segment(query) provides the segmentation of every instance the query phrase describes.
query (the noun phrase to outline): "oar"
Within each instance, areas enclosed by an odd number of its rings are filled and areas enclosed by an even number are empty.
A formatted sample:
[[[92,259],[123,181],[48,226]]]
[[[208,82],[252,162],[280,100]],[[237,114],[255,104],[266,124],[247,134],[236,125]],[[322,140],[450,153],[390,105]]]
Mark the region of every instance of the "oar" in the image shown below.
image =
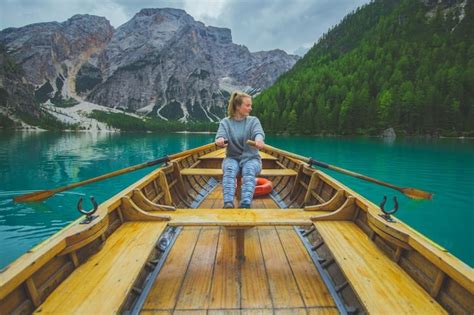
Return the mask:
[[[99,181],[123,174],[169,161],[175,159],[188,155],[192,154],[199,151],[214,147],[216,145],[212,143],[200,147],[188,150],[175,154],[167,156],[162,157],[158,159],[122,169],[86,180],[65,186],[53,189],[48,190],[44,190],[32,193],[21,195],[14,198],[14,202],[30,202],[41,201],[57,193],[68,190],[91,183]]]
[[[413,188],[408,188],[400,187],[357,173],[335,166],[309,158],[302,156],[273,147],[265,144],[265,148],[280,154],[288,156],[294,159],[300,160],[307,163],[311,165],[315,165],[351,176],[367,181],[391,188],[401,192],[407,196],[414,199],[432,199],[433,194],[419,189]],[[246,141],[250,145],[255,146],[255,142],[250,140]]]

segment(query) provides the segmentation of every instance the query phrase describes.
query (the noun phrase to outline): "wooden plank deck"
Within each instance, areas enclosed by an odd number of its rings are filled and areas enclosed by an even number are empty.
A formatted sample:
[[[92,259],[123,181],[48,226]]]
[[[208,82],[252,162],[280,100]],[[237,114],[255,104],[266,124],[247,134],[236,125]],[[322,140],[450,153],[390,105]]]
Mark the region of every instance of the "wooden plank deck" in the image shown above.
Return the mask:
[[[336,306],[299,238],[295,231],[290,227],[258,227],[245,229],[245,260],[241,261],[236,258],[236,230],[222,227],[185,227],[174,245],[143,306],[142,314],[298,314],[338,314]],[[207,208],[218,208],[222,206],[222,193],[220,185],[204,200],[203,205]],[[254,198],[254,207],[263,208],[279,208],[271,198]]]

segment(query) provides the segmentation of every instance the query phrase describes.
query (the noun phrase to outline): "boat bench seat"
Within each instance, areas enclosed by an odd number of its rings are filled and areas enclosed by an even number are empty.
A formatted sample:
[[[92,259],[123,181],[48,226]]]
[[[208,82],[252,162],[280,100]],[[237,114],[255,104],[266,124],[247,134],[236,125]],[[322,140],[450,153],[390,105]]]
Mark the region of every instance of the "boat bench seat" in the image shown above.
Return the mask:
[[[385,255],[354,222],[346,221],[316,221],[315,226],[356,294],[368,313],[375,314],[446,314],[445,310],[424,290],[396,263]]]
[[[200,175],[203,176],[222,177],[223,173],[223,170],[219,168],[185,168],[181,170],[181,175],[188,176]],[[281,168],[283,169],[262,169],[261,173],[257,176],[265,177],[282,176],[296,176],[297,172],[292,169]]]
[[[43,304],[36,309],[34,313],[49,314],[107,314],[118,313],[125,299],[130,292],[135,281],[151,254],[155,245],[166,226],[166,223],[154,221],[156,222],[127,222],[121,225],[106,241],[102,249],[90,257],[56,288]]]
[[[219,149],[199,157],[200,160],[213,159],[224,159],[226,156],[226,149]],[[259,154],[262,160],[278,160],[278,158],[267,153],[260,151],[259,150]]]

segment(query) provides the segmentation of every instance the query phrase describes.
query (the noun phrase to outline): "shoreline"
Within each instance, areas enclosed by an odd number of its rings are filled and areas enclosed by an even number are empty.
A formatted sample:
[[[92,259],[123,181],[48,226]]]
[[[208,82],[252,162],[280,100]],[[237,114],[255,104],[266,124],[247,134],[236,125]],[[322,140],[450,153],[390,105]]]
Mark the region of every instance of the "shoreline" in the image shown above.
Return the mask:
[[[183,130],[185,131],[173,131],[169,133],[189,134],[214,134],[217,132],[207,131],[189,131]]]
[[[35,133],[43,132],[66,133],[73,133],[75,132],[82,133],[154,133],[160,134],[161,133],[191,134],[215,134],[215,131],[186,131],[188,130],[163,132],[159,131],[126,131],[106,129],[105,130],[97,129],[84,129],[48,130],[37,128],[30,128],[8,129],[0,128],[0,133],[26,132]],[[457,136],[452,137],[448,136],[416,135],[408,135],[398,136],[392,139],[387,137],[368,135],[348,135],[326,134],[327,135],[319,134],[310,135],[298,134],[275,134],[267,133],[267,135],[274,136],[292,136],[315,137],[354,137],[375,138],[379,138],[387,140],[393,140],[407,138],[439,139],[443,139],[474,140],[474,137],[466,136]]]

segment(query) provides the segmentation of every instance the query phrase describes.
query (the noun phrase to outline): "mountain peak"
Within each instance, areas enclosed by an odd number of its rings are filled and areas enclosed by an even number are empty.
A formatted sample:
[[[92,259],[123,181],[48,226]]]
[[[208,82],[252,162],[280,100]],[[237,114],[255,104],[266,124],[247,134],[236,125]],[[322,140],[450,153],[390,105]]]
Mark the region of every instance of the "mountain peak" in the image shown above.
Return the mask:
[[[85,14],[76,14],[71,17],[67,20],[64,22],[60,24],[64,25],[68,25],[76,23],[86,24],[89,23],[98,23],[110,25],[110,21],[105,18],[105,17],[93,15]]]
[[[136,16],[140,17],[141,16],[147,16],[162,15],[167,14],[165,15],[170,15],[180,18],[178,17],[189,15],[187,12],[181,9],[167,8],[144,8],[137,13]]]

